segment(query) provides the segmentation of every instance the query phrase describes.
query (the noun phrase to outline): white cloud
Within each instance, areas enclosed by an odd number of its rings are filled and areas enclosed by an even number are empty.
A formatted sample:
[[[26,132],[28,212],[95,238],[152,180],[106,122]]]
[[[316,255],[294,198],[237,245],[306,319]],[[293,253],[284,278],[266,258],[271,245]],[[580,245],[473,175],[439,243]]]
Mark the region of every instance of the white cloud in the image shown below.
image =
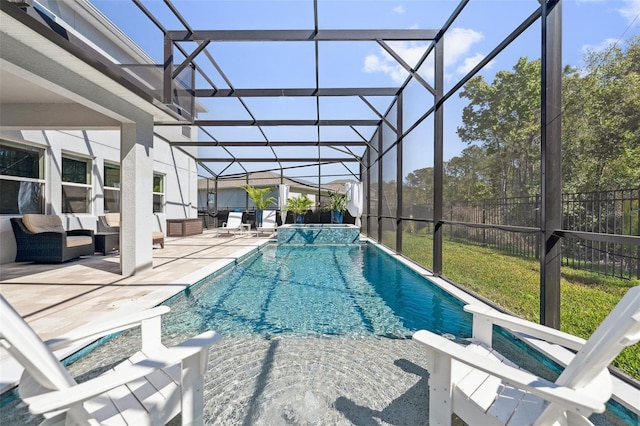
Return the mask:
[[[630,23],[634,21],[635,25],[640,25],[640,19],[637,18],[640,14],[640,0],[624,0],[625,6],[617,10],[625,19],[627,19]]]
[[[602,52],[608,49],[619,42],[619,40],[614,38],[608,38],[599,43],[594,45],[590,44],[586,44],[581,47],[581,51],[585,54],[591,52]]]
[[[482,33],[470,29],[458,28],[454,28],[445,34],[445,45],[444,60],[445,66],[452,65],[459,61],[461,57],[467,54],[467,53],[475,43],[480,42],[484,37]]]
[[[408,74],[401,66],[396,63],[394,59],[385,52],[379,56],[374,54],[368,55],[365,59],[365,64],[363,70],[364,72],[369,73],[381,72],[389,75],[394,83],[401,84],[407,78]]]
[[[466,57],[472,46],[482,40],[484,36],[480,33],[470,29],[454,28],[445,34],[444,64],[447,70],[459,63],[455,71],[460,74],[465,74],[464,70],[473,68],[484,56],[479,53]],[[363,71],[368,73],[381,72],[390,76],[393,82],[397,84],[402,84],[409,74],[404,69],[394,58],[381,48],[379,54],[371,54],[366,57]],[[401,57],[409,66],[414,67],[427,49],[429,42],[404,41],[388,42],[391,49]],[[433,60],[429,58],[420,69],[420,74],[428,80],[432,81],[434,70]]]
[[[478,53],[476,55],[468,57],[464,59],[463,63],[456,68],[456,72],[461,75],[465,75],[469,72],[479,63],[485,58],[485,55]],[[490,67],[492,60],[484,67]]]
[[[403,14],[405,11],[404,7],[401,5],[399,5],[394,8],[391,10],[395,13],[399,14]]]

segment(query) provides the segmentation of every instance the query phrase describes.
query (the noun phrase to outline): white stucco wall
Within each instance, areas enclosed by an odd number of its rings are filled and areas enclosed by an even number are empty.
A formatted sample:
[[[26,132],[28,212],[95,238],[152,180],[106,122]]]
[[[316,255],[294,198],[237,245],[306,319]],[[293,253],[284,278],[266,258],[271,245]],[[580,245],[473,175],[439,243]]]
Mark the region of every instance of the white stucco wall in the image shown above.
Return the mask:
[[[45,213],[60,215],[66,229],[96,229],[97,217],[103,213],[103,203],[104,161],[119,165],[120,130],[47,130],[4,131],[0,134],[0,138],[12,142],[45,149],[44,168],[45,186],[44,190],[45,204]],[[166,219],[197,217],[197,174],[195,161],[180,150],[172,149],[167,142],[155,136],[153,153],[154,157],[153,172],[165,174],[165,200],[164,213],[155,215],[154,230],[166,231]],[[62,214],[62,202],[61,161],[63,153],[90,159],[92,163],[91,183],[92,187],[92,212],[88,214]],[[0,263],[13,262],[16,250],[15,241],[9,219],[13,215],[0,215]]]

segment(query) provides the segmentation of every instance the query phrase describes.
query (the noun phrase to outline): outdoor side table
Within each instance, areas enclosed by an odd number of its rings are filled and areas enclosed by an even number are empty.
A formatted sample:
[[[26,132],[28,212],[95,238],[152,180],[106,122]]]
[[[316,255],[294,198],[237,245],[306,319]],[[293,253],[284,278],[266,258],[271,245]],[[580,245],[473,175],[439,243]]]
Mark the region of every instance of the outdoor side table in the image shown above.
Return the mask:
[[[167,237],[183,237],[192,235],[203,234],[203,218],[190,218],[188,219],[166,219],[167,227]]]
[[[95,244],[95,251],[100,252],[104,255],[110,252],[115,250],[119,250],[119,233],[115,232],[103,232],[94,234]]]

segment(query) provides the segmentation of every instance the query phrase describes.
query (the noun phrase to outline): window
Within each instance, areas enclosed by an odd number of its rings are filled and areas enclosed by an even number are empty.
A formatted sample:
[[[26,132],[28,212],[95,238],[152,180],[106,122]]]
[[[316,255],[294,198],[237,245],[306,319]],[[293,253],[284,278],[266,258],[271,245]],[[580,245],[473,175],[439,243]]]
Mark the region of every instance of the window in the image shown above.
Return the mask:
[[[154,173],[153,178],[153,213],[160,213],[164,212],[164,175],[156,173]]]
[[[0,214],[11,214],[44,213],[44,166],[44,150],[0,141]]]
[[[121,186],[120,179],[120,169],[119,165],[104,163],[104,212],[109,213],[120,212],[120,190]],[[153,213],[164,213],[164,175],[157,173],[153,173]]]
[[[91,164],[90,160],[74,157],[62,157],[62,213],[91,213]]]
[[[120,167],[117,165],[105,163],[104,166],[104,203],[103,208],[105,213],[115,213],[120,212]]]

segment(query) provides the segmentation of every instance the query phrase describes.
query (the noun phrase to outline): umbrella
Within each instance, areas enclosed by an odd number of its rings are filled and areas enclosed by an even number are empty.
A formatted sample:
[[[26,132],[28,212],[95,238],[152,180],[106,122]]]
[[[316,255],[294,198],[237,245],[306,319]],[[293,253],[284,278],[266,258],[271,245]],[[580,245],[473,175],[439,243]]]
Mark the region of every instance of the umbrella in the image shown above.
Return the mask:
[[[286,212],[287,200],[289,196],[289,185],[284,184],[280,184],[279,187],[279,206],[281,214],[282,223],[284,224],[286,221]]]
[[[359,227],[361,226],[361,220],[360,220],[363,210],[363,203],[362,184],[358,182],[346,182],[345,185],[345,191],[347,195],[347,209],[351,215],[356,219],[355,225]]]

